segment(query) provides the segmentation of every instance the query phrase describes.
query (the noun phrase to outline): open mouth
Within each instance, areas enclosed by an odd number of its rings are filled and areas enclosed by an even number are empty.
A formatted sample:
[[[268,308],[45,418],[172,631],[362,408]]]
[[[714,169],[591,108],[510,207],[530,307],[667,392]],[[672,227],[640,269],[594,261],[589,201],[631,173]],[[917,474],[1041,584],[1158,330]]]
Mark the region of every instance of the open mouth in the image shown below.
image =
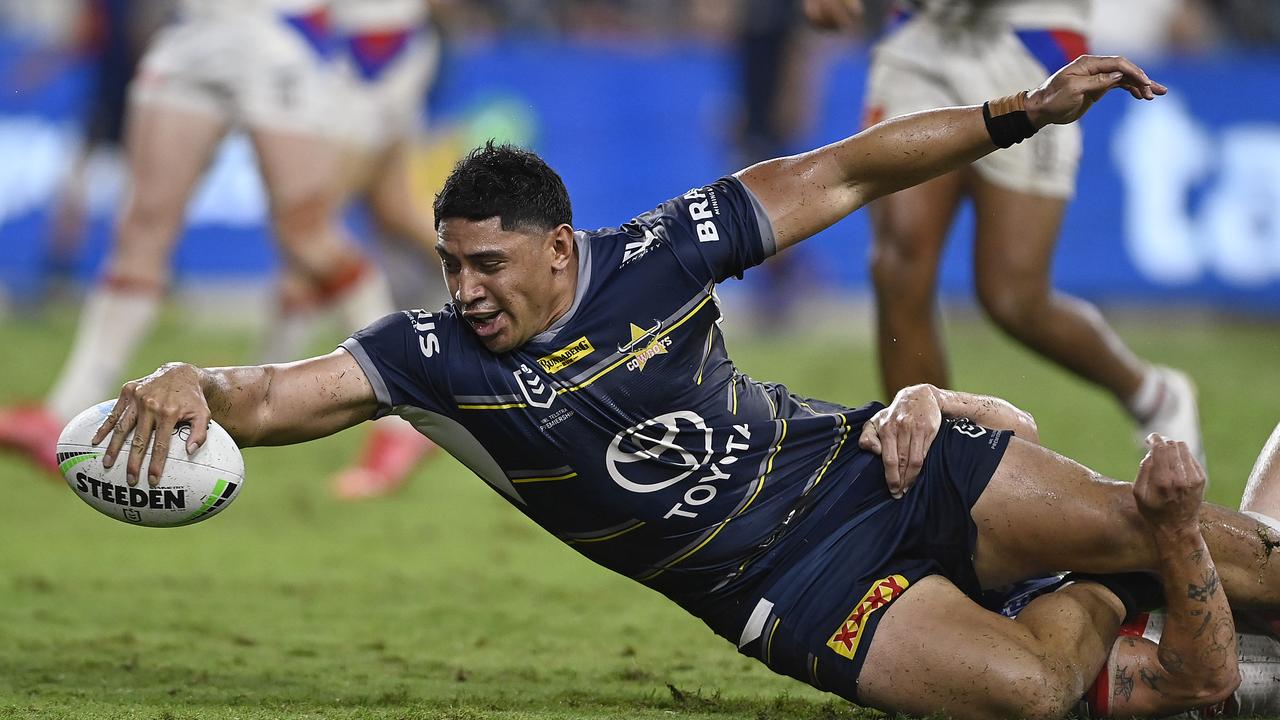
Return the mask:
[[[466,313],[464,317],[478,335],[484,337],[494,334],[498,328],[498,318],[503,313],[499,310],[493,310],[495,311]]]

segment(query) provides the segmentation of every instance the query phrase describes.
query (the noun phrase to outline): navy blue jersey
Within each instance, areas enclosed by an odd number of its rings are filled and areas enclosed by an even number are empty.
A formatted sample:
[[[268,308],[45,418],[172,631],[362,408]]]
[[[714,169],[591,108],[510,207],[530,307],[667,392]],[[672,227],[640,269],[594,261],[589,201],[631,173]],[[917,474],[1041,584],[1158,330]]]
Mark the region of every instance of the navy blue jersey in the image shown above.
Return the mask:
[[[653,587],[694,611],[708,598],[732,591],[776,561],[763,552],[837,475],[860,474],[873,458],[857,448],[857,431],[879,404],[856,409],[796,397],[780,385],[755,381],[736,370],[723,345],[715,284],[765,260],[775,249],[772,227],[755,197],[736,178],[727,178],[676,198],[618,228],[576,233],[579,280],[572,308],[549,329],[513,351],[497,355],[487,350],[454,308],[393,314],[355,334],[342,345],[357,359],[375,389],[380,414],[400,414],[459,459],[529,517],[592,560]]]

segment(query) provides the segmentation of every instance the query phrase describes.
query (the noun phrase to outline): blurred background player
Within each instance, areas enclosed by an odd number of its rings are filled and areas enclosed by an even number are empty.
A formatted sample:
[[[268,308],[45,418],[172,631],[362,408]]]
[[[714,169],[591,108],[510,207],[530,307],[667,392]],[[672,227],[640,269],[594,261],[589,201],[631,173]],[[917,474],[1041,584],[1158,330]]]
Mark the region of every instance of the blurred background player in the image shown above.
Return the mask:
[[[428,0],[331,0],[330,5],[333,30],[339,52],[340,120],[331,130],[341,150],[342,171],[333,176],[344,202],[361,201],[369,216],[374,236],[379,242],[397,308],[438,307],[448,300],[435,250],[436,235],[428,204],[415,197],[411,173],[412,150],[420,137],[427,93],[434,81],[440,57],[440,39],[432,24]],[[384,495],[402,486],[417,463],[434,445],[400,418],[389,418],[376,422],[356,463],[334,477],[333,492],[342,499],[357,499]],[[323,290],[303,268],[290,263],[282,273],[278,309],[266,334],[262,362],[291,360],[304,357],[316,320],[327,309]],[[350,326],[359,327],[377,318],[369,317]]]
[[[85,302],[72,350],[55,385],[41,406],[0,410],[0,445],[18,450],[55,473],[54,445],[65,421],[108,394],[128,358],[152,324],[170,278],[172,253],[181,233],[187,203],[221,141],[234,125],[247,131],[268,196],[272,228],[288,264],[340,311],[351,328],[392,310],[386,283],[377,270],[349,241],[335,217],[340,195],[333,181],[341,159],[325,128],[332,119],[334,78],[327,59],[332,47],[327,3],[316,0],[182,0],[178,19],[157,35],[141,61],[131,85],[125,142],[131,184],[102,277]]]
[[[1079,127],[1058,127],[961,170],[879,200],[872,208],[873,239],[871,267],[876,300],[879,363],[887,397],[904,386],[925,382],[947,387],[950,382],[936,308],[936,285],[942,246],[963,198],[971,199],[975,210],[974,264],[976,292],[981,306],[999,327],[1027,347],[1114,395],[1134,420],[1142,437],[1151,431],[1184,441],[1203,459],[1194,385],[1183,372],[1146,363],[1125,345],[1090,302],[1055,291],[1050,280],[1052,257],[1068,199],[1073,195],[1082,141]],[[1036,84],[1036,78],[1086,52],[1090,0],[903,0],[896,5],[886,34],[874,48],[866,98],[865,125],[932,107],[977,103]],[[812,21],[829,27],[844,24],[863,10],[861,0],[806,0]]]
[[[90,183],[101,178],[101,169],[119,170],[123,165],[124,121],[128,86],[140,58],[150,39],[163,24],[171,4],[165,0],[83,0],[73,51],[93,59],[95,67],[89,103],[84,114],[84,132],[56,200],[43,273],[51,281],[54,295],[65,295],[72,284],[74,270],[87,232]]]

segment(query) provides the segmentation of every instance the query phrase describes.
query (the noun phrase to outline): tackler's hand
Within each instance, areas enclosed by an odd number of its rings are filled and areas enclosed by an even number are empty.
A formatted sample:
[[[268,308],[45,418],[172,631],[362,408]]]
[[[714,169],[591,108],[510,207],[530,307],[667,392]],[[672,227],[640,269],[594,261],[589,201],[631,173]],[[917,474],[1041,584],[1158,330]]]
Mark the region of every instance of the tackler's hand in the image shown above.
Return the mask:
[[[1139,511],[1152,526],[1177,527],[1196,526],[1206,480],[1205,473],[1184,442],[1169,440],[1153,432],[1146,440],[1148,452],[1141,462],[1133,490]]]
[[[877,413],[864,424],[859,440],[859,447],[881,455],[889,491],[894,498],[901,498],[916,481],[927,453],[941,425],[942,415],[935,387],[924,384],[907,387],[898,392],[891,404]]]
[[[1150,79],[1140,67],[1120,56],[1097,56],[1085,55],[1077,58],[1054,74],[1038,87],[1027,94],[1026,107],[1029,119],[1036,128],[1051,124],[1065,124],[1073,122],[1082,116],[1094,102],[1111,89],[1124,88],[1135,98],[1150,100],[1167,92],[1167,87]]]
[[[109,468],[113,465],[129,433],[133,432],[128,455],[126,474],[128,486],[137,485],[143,459],[150,445],[152,450],[148,473],[149,484],[154,487],[159,483],[167,459],[172,438],[181,436],[173,431],[181,423],[190,423],[191,432],[186,441],[187,454],[193,454],[205,441],[211,416],[201,385],[198,369],[185,363],[169,363],[144,378],[124,384],[113,409],[94,435],[92,442],[96,445],[110,434],[110,441],[103,457],[103,466]]]

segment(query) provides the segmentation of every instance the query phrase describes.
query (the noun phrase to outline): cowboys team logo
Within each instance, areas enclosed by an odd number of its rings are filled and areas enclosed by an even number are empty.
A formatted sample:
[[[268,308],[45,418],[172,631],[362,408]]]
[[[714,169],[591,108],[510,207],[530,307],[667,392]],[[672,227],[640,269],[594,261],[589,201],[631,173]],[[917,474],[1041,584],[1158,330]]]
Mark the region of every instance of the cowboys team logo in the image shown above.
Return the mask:
[[[527,366],[522,364],[520,369],[514,372],[513,374],[522,393],[529,405],[541,408],[549,408],[555,400],[556,394],[553,388],[534,371]]]
[[[864,628],[871,614],[890,603],[904,592],[910,583],[904,576],[895,574],[875,582],[855,607],[846,619],[826,643],[828,647],[842,657],[852,660],[860,643]]]
[[[666,354],[672,342],[670,335],[659,338],[657,335],[663,325],[662,321],[654,320],[654,324],[648,329],[642,328],[633,323],[630,324],[630,339],[628,343],[619,345],[618,349],[620,353],[630,353],[633,357],[625,364],[628,371],[643,371],[648,361],[660,354]]]
[[[700,415],[691,411],[675,411],[645,421],[615,435],[606,452],[606,467],[613,480],[622,488],[636,493],[651,493],[671,486],[687,478],[707,463],[712,453],[712,432]]]

